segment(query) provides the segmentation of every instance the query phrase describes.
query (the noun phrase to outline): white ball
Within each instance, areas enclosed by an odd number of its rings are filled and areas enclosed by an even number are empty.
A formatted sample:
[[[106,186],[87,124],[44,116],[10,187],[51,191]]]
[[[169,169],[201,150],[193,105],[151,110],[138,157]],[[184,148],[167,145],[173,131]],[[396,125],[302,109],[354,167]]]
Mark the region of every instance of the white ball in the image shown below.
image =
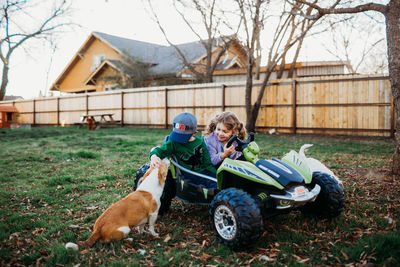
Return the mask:
[[[77,244],[70,242],[68,242],[65,246],[66,249],[70,249],[76,251],[78,251],[79,248]]]

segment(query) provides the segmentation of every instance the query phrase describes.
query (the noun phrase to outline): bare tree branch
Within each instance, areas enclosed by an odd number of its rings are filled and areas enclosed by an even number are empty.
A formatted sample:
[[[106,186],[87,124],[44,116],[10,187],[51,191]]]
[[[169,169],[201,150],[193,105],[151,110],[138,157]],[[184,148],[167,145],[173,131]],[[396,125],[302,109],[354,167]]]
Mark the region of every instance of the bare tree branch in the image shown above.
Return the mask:
[[[235,35],[227,36],[221,36],[217,38],[218,28],[221,24],[221,18],[217,16],[216,11],[217,13],[216,6],[217,0],[208,1],[190,0],[185,1],[183,0],[173,0],[174,6],[176,11],[188,27],[197,37],[199,39],[205,50],[205,58],[204,63],[199,62],[195,63],[189,62],[182,50],[170,40],[158,16],[154,10],[151,0],[147,0],[153,20],[154,20],[166,39],[169,45],[173,47],[181,59],[184,66],[186,68],[200,80],[207,82],[212,82],[212,77],[215,69],[223,54],[224,54],[231,44],[231,38]],[[199,30],[195,29],[192,22],[188,19],[188,15],[178,7],[177,2],[184,8],[192,9],[200,15],[202,25],[205,29],[208,38],[206,39],[202,37]],[[214,52],[218,45],[220,50],[215,55]],[[217,44],[217,40],[222,42]],[[192,5],[188,5],[189,1]]]
[[[29,31],[23,30],[12,18],[15,16],[25,15],[29,17],[32,16],[25,11],[32,6],[28,6],[28,1],[20,0],[22,1],[14,0],[15,1],[7,0],[2,2],[0,8],[0,28],[2,39],[0,39],[0,58],[3,64],[1,87],[0,88],[0,99],[5,98],[6,89],[8,82],[8,76],[10,65],[10,60],[13,53],[31,39],[47,38],[52,36],[56,29],[63,28],[71,24],[70,22],[62,22],[62,18],[66,16],[67,12],[70,10],[70,6],[65,0],[56,2],[54,8],[50,14],[40,23],[36,29]]]
[[[317,10],[321,15],[330,14],[340,14],[359,13],[369,11],[377,11],[383,13],[385,13],[386,9],[386,6],[381,4],[373,3],[369,3],[353,7],[345,8],[335,8],[336,5],[328,8],[323,8],[318,5],[317,4],[302,0],[296,0],[296,2],[300,3],[305,4]]]

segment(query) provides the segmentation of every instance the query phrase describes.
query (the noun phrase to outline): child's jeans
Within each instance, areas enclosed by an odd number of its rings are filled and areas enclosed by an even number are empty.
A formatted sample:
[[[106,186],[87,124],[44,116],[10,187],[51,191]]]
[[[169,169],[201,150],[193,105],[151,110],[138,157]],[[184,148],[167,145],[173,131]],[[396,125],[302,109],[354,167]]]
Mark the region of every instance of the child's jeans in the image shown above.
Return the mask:
[[[185,180],[189,180],[191,183],[199,185],[202,185],[207,188],[217,188],[217,183],[208,179],[201,177],[188,173],[184,173],[184,178]],[[215,178],[216,178],[216,173],[213,173],[206,171],[200,173]]]

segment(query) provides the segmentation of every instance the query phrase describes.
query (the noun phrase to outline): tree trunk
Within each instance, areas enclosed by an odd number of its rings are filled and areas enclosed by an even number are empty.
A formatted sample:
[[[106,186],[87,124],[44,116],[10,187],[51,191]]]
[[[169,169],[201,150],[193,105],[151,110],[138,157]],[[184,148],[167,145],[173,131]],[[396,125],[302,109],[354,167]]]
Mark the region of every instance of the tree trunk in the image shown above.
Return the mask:
[[[395,151],[393,157],[393,162],[392,169],[393,173],[397,174],[398,176],[400,173],[400,133],[400,119],[396,121],[397,128],[396,126],[395,141]]]
[[[249,57],[253,56],[249,53],[248,58],[246,66],[246,83],[245,96],[246,116],[246,128],[248,132],[255,132],[255,124],[254,119],[252,116],[252,105],[251,101],[252,96],[253,76],[253,69],[254,61]]]
[[[386,24],[387,44],[388,48],[389,64],[389,77],[390,79],[395,111],[396,130],[395,137],[395,149],[393,157],[393,161],[392,170],[394,174],[400,175],[400,29],[399,25],[400,15],[400,1],[391,0],[388,6],[385,14]]]
[[[256,123],[257,117],[258,119],[259,110],[261,106],[262,98],[263,100],[265,90],[270,77],[273,69],[276,67],[277,63],[269,63],[267,70],[266,70],[264,79],[257,97],[257,99],[253,106],[249,105],[251,106],[249,113],[247,113],[247,117],[246,128],[248,132],[255,132]],[[247,108],[247,102],[246,104],[246,110]],[[251,94],[250,97],[251,99]]]
[[[6,89],[8,82],[8,74],[9,68],[7,63],[6,65],[3,61],[4,66],[3,64],[2,79],[0,90],[0,101],[5,100],[6,90]]]

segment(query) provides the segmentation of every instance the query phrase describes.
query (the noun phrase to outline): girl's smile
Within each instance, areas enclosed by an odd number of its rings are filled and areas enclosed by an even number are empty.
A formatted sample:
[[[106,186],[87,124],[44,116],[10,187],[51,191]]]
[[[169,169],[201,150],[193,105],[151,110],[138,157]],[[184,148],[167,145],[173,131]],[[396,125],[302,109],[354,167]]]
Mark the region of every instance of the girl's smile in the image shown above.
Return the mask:
[[[234,134],[233,130],[229,130],[223,123],[218,123],[215,130],[215,133],[218,139],[221,143],[226,144],[232,135]]]

